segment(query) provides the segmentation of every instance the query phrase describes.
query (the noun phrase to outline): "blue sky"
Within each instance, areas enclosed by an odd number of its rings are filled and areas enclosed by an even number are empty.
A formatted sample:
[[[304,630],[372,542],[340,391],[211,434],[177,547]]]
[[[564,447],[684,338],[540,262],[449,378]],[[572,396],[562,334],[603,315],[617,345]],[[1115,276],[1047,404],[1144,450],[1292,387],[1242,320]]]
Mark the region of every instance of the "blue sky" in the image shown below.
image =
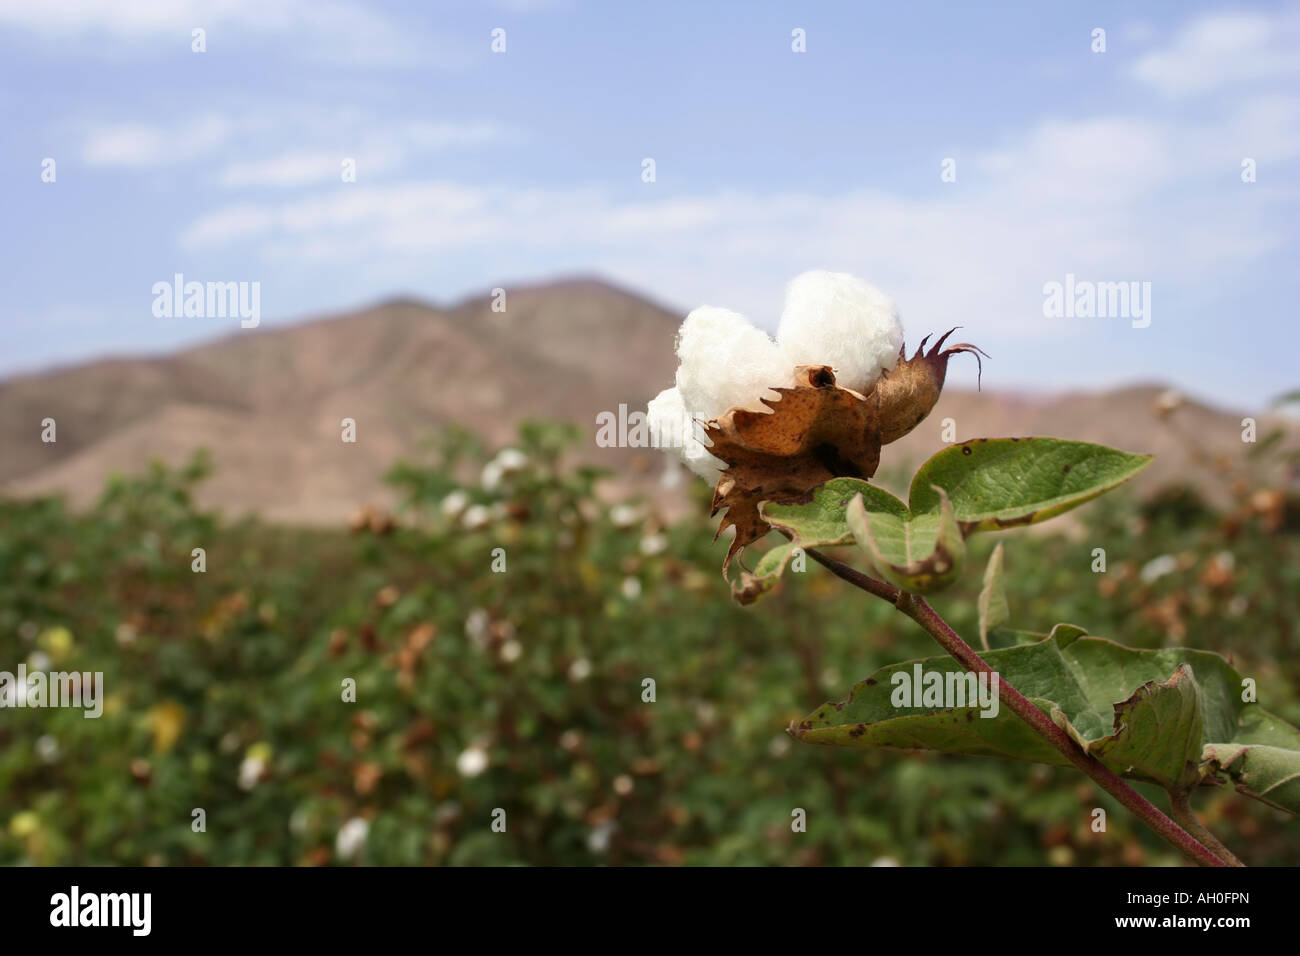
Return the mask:
[[[182,272],[188,280],[261,282],[262,328],[404,294],[446,303],[470,294],[571,274],[599,275],[682,310],[705,303],[733,308],[774,329],[787,280],[809,267],[855,272],[897,299],[910,342],[955,324],[990,353],[986,386],[1061,390],[1161,379],[1228,407],[1253,408],[1299,383],[1295,305],[1300,291],[1300,9],[1295,4],[1105,3],[908,3],[630,3],[530,0],[359,3],[351,0],[0,1],[0,154],[4,208],[0,375],[113,354],[161,351],[240,331],[237,319],[153,317],[151,286]],[[1127,318],[1045,318],[1043,285],[1070,275],[1093,282],[1151,282],[1151,325],[1136,329]],[[193,28],[206,30],[206,53],[191,52]],[[340,179],[344,157],[356,159],[357,182]],[[56,182],[41,182],[43,159],[56,160]],[[1241,182],[1244,158],[1255,160],[1256,182]],[[806,31],[806,53],[791,50],[794,29]],[[505,53],[490,50],[495,28],[505,29]],[[1105,29],[1106,52],[1093,52],[1093,29]],[[642,181],[643,159],[655,160],[655,182]],[[955,160],[956,182],[940,179],[946,158]],[[963,362],[953,380],[974,384]]]

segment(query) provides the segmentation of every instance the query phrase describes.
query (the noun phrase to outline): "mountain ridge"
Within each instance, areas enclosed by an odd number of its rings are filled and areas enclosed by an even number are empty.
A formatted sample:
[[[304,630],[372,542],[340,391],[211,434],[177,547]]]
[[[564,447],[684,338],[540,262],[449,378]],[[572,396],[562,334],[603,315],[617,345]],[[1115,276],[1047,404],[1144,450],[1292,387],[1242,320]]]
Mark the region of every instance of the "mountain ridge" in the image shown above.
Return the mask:
[[[505,311],[494,311],[491,291],[442,306],[400,294],[371,306],[293,324],[240,331],[165,355],[108,358],[0,380],[0,493],[24,496],[62,492],[75,507],[94,501],[111,471],[137,471],[154,456],[174,463],[201,446],[211,450],[217,471],[200,490],[200,501],[234,511],[258,511],[271,520],[311,524],[341,522],[360,505],[392,503],[382,476],[396,460],[412,455],[421,439],[436,427],[456,422],[495,444],[508,444],[524,418],[560,418],[580,422],[591,436],[578,457],[611,470],[610,494],[666,493],[656,482],[663,469],[658,451],[595,447],[596,414],[638,409],[672,382],[675,370],[674,341],[682,315],[596,276],[572,277],[508,289]],[[886,451],[889,467],[915,465],[941,447],[944,419],[953,419],[957,441],[980,436],[1051,434],[1158,454],[1145,485],[1179,477],[1187,443],[1159,426],[1151,409],[1165,385],[1145,383],[1097,392],[1039,393],[951,388],[919,429]],[[1181,412],[1195,436],[1220,453],[1241,452],[1240,415],[1188,401]],[[56,419],[57,441],[46,445],[40,438],[43,419]],[[357,444],[341,441],[342,419],[356,420]]]

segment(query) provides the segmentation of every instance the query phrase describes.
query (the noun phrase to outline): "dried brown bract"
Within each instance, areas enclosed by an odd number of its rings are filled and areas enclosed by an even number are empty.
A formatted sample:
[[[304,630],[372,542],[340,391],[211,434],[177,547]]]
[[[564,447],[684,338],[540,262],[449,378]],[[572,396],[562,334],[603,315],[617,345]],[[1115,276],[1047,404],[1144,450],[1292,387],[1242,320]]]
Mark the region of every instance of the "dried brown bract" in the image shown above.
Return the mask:
[[[881,447],[906,435],[930,413],[942,392],[949,358],[959,353],[984,354],[968,342],[943,348],[951,330],[926,353],[926,338],[910,360],[902,350],[895,368],[883,374],[866,395],[839,386],[829,366],[798,366],[793,388],[773,388],[780,398],[760,401],[772,411],[765,412],[736,407],[705,425],[711,454],[727,464],[716,485],[711,513],[726,509],[718,533],[733,526],[736,533],[723,565],[724,576],[735,554],[770,530],[758,508],[762,501],[795,504],[809,501],[815,488],[836,477],[871,478],[878,467]]]

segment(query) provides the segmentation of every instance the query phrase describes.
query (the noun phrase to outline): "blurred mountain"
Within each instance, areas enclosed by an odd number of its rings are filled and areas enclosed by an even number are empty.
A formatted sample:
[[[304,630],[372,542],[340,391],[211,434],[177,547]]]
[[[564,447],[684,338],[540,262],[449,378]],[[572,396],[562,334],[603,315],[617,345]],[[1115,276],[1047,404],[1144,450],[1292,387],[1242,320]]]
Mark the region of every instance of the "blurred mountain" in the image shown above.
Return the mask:
[[[505,311],[493,311],[489,295],[445,309],[401,299],[358,312],[277,329],[248,331],[164,357],[104,360],[0,382],[0,488],[11,495],[63,491],[75,505],[94,500],[109,473],[138,471],[153,456],[177,463],[198,447],[210,448],[217,469],[201,497],[234,512],[257,511],[274,520],[314,523],[342,520],[362,504],[390,499],[381,477],[400,457],[414,455],[421,440],[443,423],[462,423],[492,444],[508,443],[522,418],[562,418],[594,425],[597,411],[639,406],[673,381],[673,344],[681,317],[599,281],[570,281],[508,291]],[[590,460],[626,476],[637,470],[661,472],[660,454],[630,449],[597,449],[592,440]],[[48,416],[57,422],[57,443],[40,442],[40,422]],[[357,443],[341,441],[343,418],[356,420]]]
[[[203,486],[201,500],[235,513],[255,511],[275,521],[314,523],[343,521],[361,505],[392,500],[381,478],[394,461],[415,454],[421,439],[441,424],[460,422],[494,445],[508,443],[523,418],[559,418],[580,422],[592,435],[585,458],[616,473],[611,493],[657,489],[666,468],[662,454],[651,449],[597,448],[594,439],[597,413],[640,409],[674,378],[673,342],[681,316],[601,281],[574,280],[509,291],[506,311],[494,312],[488,295],[446,309],[408,300],[391,301],[363,311],[280,328],[246,331],[166,357],[105,360],[11,379],[0,384],[0,491],[11,495],[64,492],[75,506],[94,500],[109,473],[139,471],[151,457],[178,463],[200,446],[212,451],[217,473]],[[1147,385],[1110,391],[1045,397],[952,389],[915,433],[885,451],[882,478],[939,450],[944,419],[953,418],[957,440],[981,436],[1044,435],[1091,440],[1160,456],[1141,484],[1183,478],[1215,494],[1209,471],[1188,467],[1188,443],[1211,455],[1241,456],[1241,416],[1189,402],[1177,413],[1182,439],[1159,422],[1151,409],[1163,386]],[[44,418],[57,421],[57,443],[39,440]],[[343,418],[356,420],[357,443],[340,441]]]

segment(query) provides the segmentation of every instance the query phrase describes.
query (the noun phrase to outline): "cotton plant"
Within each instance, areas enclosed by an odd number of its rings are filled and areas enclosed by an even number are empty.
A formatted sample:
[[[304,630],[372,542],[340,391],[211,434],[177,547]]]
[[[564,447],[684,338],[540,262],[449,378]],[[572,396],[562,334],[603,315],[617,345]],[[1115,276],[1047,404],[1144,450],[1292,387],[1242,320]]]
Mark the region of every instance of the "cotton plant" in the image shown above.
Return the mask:
[[[687,316],[677,338],[678,367],[675,384],[649,403],[647,418],[655,445],[674,448],[697,475],[717,483],[713,511],[727,510],[720,529],[737,528],[727,560],[769,530],[756,509],[761,500],[790,503],[805,499],[812,489],[835,477],[870,478],[878,467],[880,446],[902,437],[924,419],[939,397],[951,355],[979,350],[965,343],[943,349],[946,334],[929,353],[924,352],[925,339],[911,360],[905,357],[903,329],[895,303],[878,289],[852,275],[815,270],[798,276],[790,284],[775,340],[736,312],[711,306],[698,307]]]
[[[885,371],[896,367],[904,337],[895,303],[877,289],[851,275],[820,271],[804,273],[791,282],[775,341],[737,312],[711,306],[698,307],[688,315],[678,335],[676,349],[680,362],[674,386],[661,392],[648,406],[649,427],[665,447],[675,447],[687,465],[700,476],[713,481],[727,465],[709,453],[702,422],[722,417],[732,406],[762,411],[761,398],[775,396],[774,388],[795,386],[795,367],[802,365],[832,365],[843,386],[864,394]],[[697,429],[686,429],[685,422],[695,422]]]
[[[484,489],[490,491],[496,491],[501,488],[503,480],[519,473],[528,467],[529,460],[526,454],[516,448],[504,448],[498,452],[495,457],[486,463],[482,471],[481,482]]]
[[[1300,815],[1300,732],[1240,692],[1245,679],[1219,655],[1182,647],[1154,650],[1130,649],[1066,623],[1043,632],[1013,627],[1004,585],[1002,544],[993,549],[978,604],[980,652],[958,634],[924,597],[954,583],[963,571],[969,536],[1041,523],[1115,488],[1148,466],[1152,458],[1083,442],[1038,437],[980,438],[946,446],[920,467],[904,501],[871,482],[884,447],[911,431],[930,413],[942,392],[949,358],[963,352],[983,354],[967,342],[943,348],[949,333],[927,352],[928,335],[908,359],[897,309],[887,295],[849,275],[811,271],[792,280],[774,340],[733,311],[706,306],[689,313],[678,336],[676,382],[650,402],[648,420],[655,445],[675,449],[694,472],[714,484],[713,513],[726,510],[719,529],[736,528],[722,568],[725,577],[736,553],[774,532],[784,538],[730,582],[735,600],[750,605],[776,589],[794,554],[807,555],[856,588],[887,602],[921,626],[950,656],[892,664],[859,681],[846,700],[827,702],[788,728],[790,736],[805,743],[865,748],[922,749],[1071,765],[1085,773],[1190,860],[1208,866],[1242,865],[1191,810],[1191,795],[1227,779],[1243,794]],[[897,699],[898,678],[927,671],[939,679],[915,698]],[[1168,815],[1132,788],[1126,778],[1159,784],[1170,794]],[[870,571],[860,570],[820,549],[851,545]]]

